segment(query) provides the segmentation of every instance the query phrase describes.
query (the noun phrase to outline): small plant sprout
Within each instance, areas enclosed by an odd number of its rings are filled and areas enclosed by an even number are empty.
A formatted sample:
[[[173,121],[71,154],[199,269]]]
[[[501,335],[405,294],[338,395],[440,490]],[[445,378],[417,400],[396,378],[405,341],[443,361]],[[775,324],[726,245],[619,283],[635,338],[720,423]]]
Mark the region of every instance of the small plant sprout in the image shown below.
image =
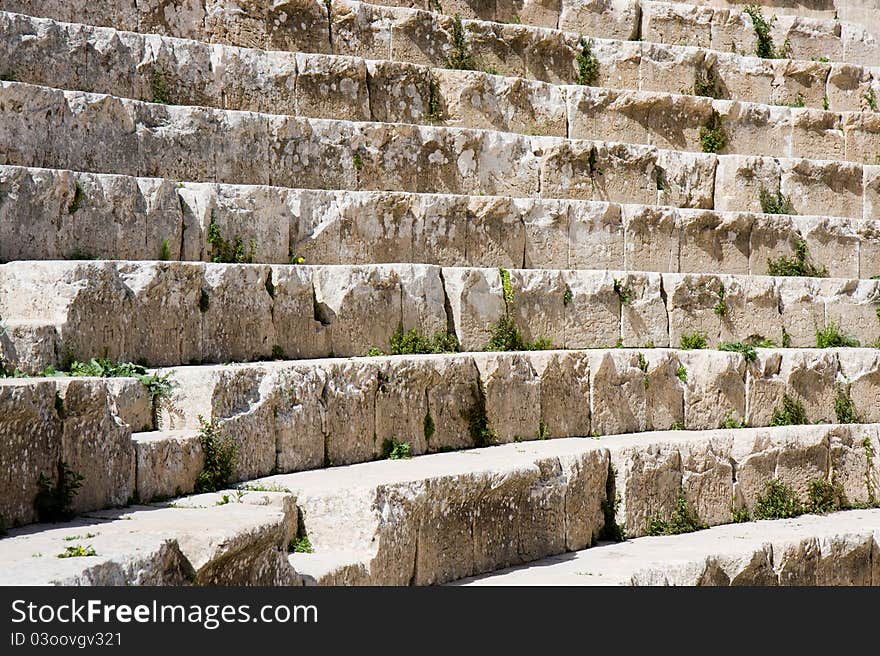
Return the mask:
[[[578,71],[576,83],[580,85],[591,86],[596,82],[599,71],[599,64],[598,60],[592,51],[592,41],[582,36],[579,43],[581,49],[576,59],[576,63]]]
[[[383,441],[381,457],[384,459],[398,460],[403,459],[409,459],[411,456],[411,445],[407,442],[401,442],[396,439],[396,437],[392,437]]]
[[[208,422],[200,414],[198,418],[200,425],[199,437],[204,455],[204,462],[202,471],[198,474],[194,488],[197,493],[213,492],[228,486],[233,475],[238,448],[236,440],[230,435],[222,434],[213,420]]]
[[[63,552],[56,557],[60,558],[89,557],[98,555],[95,550],[91,545],[85,546],[79,544],[66,547],[64,552]]]

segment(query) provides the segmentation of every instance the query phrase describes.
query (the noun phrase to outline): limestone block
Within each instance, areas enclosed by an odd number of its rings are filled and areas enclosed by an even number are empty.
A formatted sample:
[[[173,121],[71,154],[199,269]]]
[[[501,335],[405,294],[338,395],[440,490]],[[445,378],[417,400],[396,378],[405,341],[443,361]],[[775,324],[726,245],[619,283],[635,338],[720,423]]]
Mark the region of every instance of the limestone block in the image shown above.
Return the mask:
[[[868,221],[873,220],[876,216],[880,215],[880,166],[866,165],[863,169],[864,197],[863,218]]]
[[[842,332],[858,341],[863,345],[870,346],[877,344],[880,336],[880,315],[877,310],[880,305],[880,280],[822,279],[820,283],[821,296],[825,304],[826,323],[836,323]]]
[[[775,159],[734,155],[724,155],[717,158],[718,162],[715,179],[714,209],[723,211],[732,210],[758,212],[762,210],[759,200],[759,192],[763,188],[774,194],[779,188],[780,174],[780,165]]]
[[[748,102],[717,100],[712,103],[712,107],[718,112],[727,141],[723,153],[769,156],[789,155],[792,145],[792,108]]]
[[[834,354],[826,351],[794,350],[762,350],[756,362],[750,366],[747,422],[754,426],[769,425],[774,411],[783,408],[783,395],[787,394],[791,398],[803,404],[806,415],[810,422],[835,422],[834,402],[836,395],[835,382],[839,365]]]
[[[871,74],[869,69],[851,64],[834,62],[831,66],[829,76],[826,83],[826,89],[830,108],[834,111],[857,111],[863,108],[865,101],[865,95],[870,87],[871,81]]]
[[[328,371],[322,394],[326,415],[324,422],[325,437],[324,466],[335,466],[368,460],[375,457],[376,449],[374,442],[376,397],[379,384],[378,363],[371,360],[353,360],[342,362]]]
[[[662,517],[670,512],[682,487],[681,457],[678,448],[674,445],[658,443],[651,433],[635,437],[636,444],[624,444],[617,440],[609,443],[612,467],[615,471],[615,488],[620,497],[620,503],[617,513],[617,522],[624,527],[627,537],[638,537],[647,535],[650,521],[656,517]]]
[[[516,198],[494,197],[470,197],[457,204],[457,207],[463,205],[463,217],[465,221],[467,263],[477,266],[494,266],[515,268],[523,266],[523,256],[526,246],[523,214],[527,211],[526,201]],[[554,244],[557,249],[563,249],[565,244]],[[548,202],[542,203],[541,208],[549,206]]]
[[[644,431],[647,427],[647,391],[645,387],[645,374],[639,366],[639,352],[632,350],[603,350],[591,354],[590,358],[592,435],[604,435]]]
[[[272,50],[315,52],[330,52],[328,10],[322,3],[311,0],[286,0],[268,5],[257,0],[238,1],[233,11],[221,0],[204,0],[204,21],[205,29],[213,42]],[[181,24],[190,26],[196,17],[184,14],[181,18]],[[142,18],[140,32],[157,31],[144,24]],[[168,14],[163,10],[162,17],[167,19]]]
[[[795,248],[799,240],[803,238],[799,230],[800,222],[791,215],[761,214],[755,214],[749,239],[749,268],[752,275],[767,275],[769,267],[769,261],[776,261],[782,257],[791,258],[795,252]]]
[[[629,270],[647,270],[663,272],[675,272],[679,270],[680,247],[681,237],[677,220],[678,210],[666,207],[625,205],[621,208],[625,229],[626,240],[625,255],[626,259],[625,268]]]
[[[656,168],[653,173],[654,182],[658,193],[656,203],[685,208],[702,208],[709,209],[714,208],[715,180],[717,157],[711,154],[682,152],[671,150],[657,150]]]
[[[856,412],[861,421],[876,423],[880,414],[880,366],[880,360],[876,349],[842,349],[837,351],[840,368],[841,382],[852,400]]]
[[[748,442],[735,442],[732,456],[737,463],[737,477],[735,485],[737,500],[752,511],[759,495],[764,494],[766,484],[771,480],[778,479],[792,488],[802,501],[806,501],[809,482],[816,480],[827,480],[830,462],[829,453],[829,440],[827,429],[821,426],[795,426],[772,432],[768,429],[752,429],[749,434],[755,436]]]
[[[585,352],[556,351],[529,352],[528,358],[540,381],[540,416],[544,428],[546,438],[587,436],[591,434],[590,419],[590,393],[589,354]]]
[[[841,38],[841,24],[836,21],[829,21],[806,16],[790,15],[779,15],[772,28],[774,42],[781,44],[788,42],[791,49],[791,58],[802,60],[818,59],[823,56],[834,61],[844,60],[844,50]]]
[[[750,17],[737,9],[716,8],[712,14],[711,37],[710,45],[713,49],[725,52],[742,52],[750,55],[755,52],[757,40]]]
[[[773,278],[760,278],[724,276],[663,274],[663,286],[667,293],[671,344],[678,345],[684,335],[701,333],[710,345],[716,345],[720,342],[740,341],[751,336],[760,336],[778,341],[781,337],[779,310],[779,297]]]
[[[655,202],[657,191],[654,177],[657,155],[657,151],[649,147],[624,144],[611,144],[582,141],[548,142],[541,161],[541,188],[543,196],[600,200],[650,204]]]
[[[863,194],[861,166],[842,162],[824,162],[809,160],[782,160],[780,164],[780,191],[790,198],[798,214],[820,214],[858,218],[862,217],[862,202]]]
[[[555,270],[531,269],[532,270],[519,269],[510,271],[510,279],[513,296],[508,308],[508,313],[522,333],[522,337],[527,343],[539,340],[546,341],[558,348],[567,344],[567,336],[568,318],[580,305],[574,305],[574,291],[567,285],[562,272]],[[566,290],[572,290],[572,300],[566,303]],[[579,300],[582,304],[586,300],[585,295]],[[582,272],[588,275],[594,272]]]
[[[234,471],[235,480],[245,480],[269,473],[274,469],[276,446],[272,381],[260,365],[242,365],[244,366],[184,367],[174,370],[171,380],[174,384],[170,398],[158,405],[158,426],[165,430],[195,430],[201,427],[200,416],[208,423],[213,422],[220,435],[232,437],[238,445]]]
[[[491,326],[499,321],[505,313],[505,308],[500,277],[497,270],[468,268],[443,268],[442,272],[445,292],[451,309],[453,325],[461,347],[462,351],[479,351],[484,349],[491,336]]]
[[[750,239],[754,229],[755,216],[747,213],[723,213],[705,210],[679,210],[677,214],[678,233],[680,237],[679,272],[684,273],[697,273],[703,271],[716,271],[728,274],[749,275]]]
[[[816,55],[816,61],[812,61],[808,58],[795,60],[789,59],[770,60],[774,75],[774,84],[768,102],[772,104],[802,106],[813,108],[823,108],[826,89],[825,82],[828,76],[831,64],[819,61],[818,58],[825,55]]]
[[[564,320],[564,338],[563,343],[566,348],[606,348],[616,345],[621,336],[620,311],[621,304],[619,296],[615,291],[613,274],[607,271],[588,271],[569,270],[559,272],[559,285],[546,300],[551,306],[559,309]],[[647,316],[652,308],[648,304],[646,308],[640,308]]]
[[[564,91],[559,87],[541,82],[486,74],[476,71],[438,70],[432,72],[441,102],[440,115],[445,125],[506,131],[521,133],[567,137],[566,109]],[[428,113],[427,106],[423,114]]]
[[[468,355],[436,357],[428,356],[414,356],[403,358],[384,358],[378,361],[378,383],[375,406],[375,422],[376,458],[381,454],[386,440],[410,443],[412,455],[442,450],[472,447],[469,422],[478,401],[477,394],[480,382],[473,361]],[[496,420],[491,402],[487,399],[486,406],[490,424]]]
[[[395,59],[392,55],[391,46],[393,14],[388,10],[369,4],[340,1],[332,3],[329,12],[329,29],[333,35],[332,52],[336,54],[358,56],[368,59],[383,60]]]
[[[685,382],[677,378],[680,361],[675,352],[656,349],[647,349],[643,354],[645,363],[643,367],[647,406],[647,429],[667,429],[684,424],[684,394]]]
[[[331,335],[332,329],[327,317],[321,313],[321,306],[316,306],[315,302],[316,296],[312,281],[315,272],[314,268],[276,266],[271,268],[271,276],[266,278],[267,290],[272,288],[272,322],[274,330],[274,341],[271,347],[273,357],[300,358],[310,358],[325,357],[332,352]]]
[[[438,268],[422,265],[378,265],[369,267],[345,267],[341,266],[315,267],[313,274],[315,301],[314,317],[330,331],[331,352],[339,356],[364,355],[372,346],[386,351],[395,330],[401,328],[405,331],[415,328],[427,336],[446,328],[443,291]],[[365,322],[364,318],[372,315],[376,307],[384,308],[384,319],[380,322]]]
[[[677,353],[686,376],[685,401],[685,426],[691,430],[705,430],[719,427],[726,419],[742,421],[746,415],[746,365],[741,355],[735,353],[695,350],[688,350]]]
[[[62,446],[63,420],[55,408],[56,390],[55,381],[49,380],[1,379],[0,384],[0,437],[3,447],[0,451],[0,463],[2,467],[2,493],[0,497],[0,512],[7,527],[36,521],[34,499],[39,491],[38,480],[41,473],[56,479],[56,469]]]
[[[610,212],[608,205],[552,200],[514,199],[512,203],[515,214],[521,217],[525,239],[523,268],[567,269],[570,265],[569,261],[572,248],[569,242],[572,234],[572,213],[576,218],[578,228],[595,227],[597,233],[590,238],[602,242],[590,245],[596,250],[598,258],[608,248],[607,243],[610,239],[608,233],[607,216]]]
[[[503,443],[539,438],[543,419],[541,402],[542,398],[541,380],[531,363],[527,353],[500,353],[498,354],[475,354],[473,357],[480,374],[480,383],[485,396],[485,408],[486,416],[496,442]]]
[[[620,205],[603,203],[583,203],[578,202],[569,204],[569,240],[568,268],[624,269],[624,227]],[[525,228],[529,231],[529,223]]]
[[[725,52],[716,54],[712,57],[707,57],[707,68],[712,71],[719,80],[720,91],[719,97],[732,100],[741,99],[748,99],[757,103],[771,103],[778,84],[777,79],[777,70],[774,61],[752,56],[743,56],[739,54]],[[749,50],[745,55],[750,55],[755,51]]]
[[[670,345],[667,310],[662,285],[662,276],[656,273],[626,273],[615,279],[612,286],[620,304],[620,337],[624,346],[632,347],[643,346],[650,348],[655,347],[664,347]],[[610,272],[605,274],[607,278],[614,274]]]
[[[857,236],[859,243],[859,278],[872,278],[880,274],[880,228],[870,221],[865,221],[857,224]]]
[[[595,84],[597,86],[635,89],[640,88],[640,71],[642,63],[642,55],[643,43],[633,41],[616,41],[594,40],[591,46],[591,51],[599,63],[599,68]]]
[[[558,28],[562,30],[590,34],[597,33],[600,29],[604,37],[618,39],[625,41],[631,40],[638,34],[639,26],[639,4],[633,0],[562,0],[558,22]]]
[[[465,356],[431,358],[430,377],[426,390],[427,408],[431,418],[429,423],[426,415],[424,423],[426,428],[433,423],[433,434],[426,438],[428,450],[432,452],[453,449],[463,449],[474,445],[471,423],[485,407],[485,397],[481,387],[480,373],[472,358]]]
[[[777,285],[781,302],[780,306],[783,327],[788,336],[788,345],[795,347],[811,347],[816,345],[816,331],[824,328],[826,324],[825,310],[824,305],[819,303],[820,295],[819,279],[811,278],[792,278],[777,278]]]
[[[109,395],[113,402],[115,407],[111,409],[111,413],[117,416],[122,423],[126,424],[131,431],[152,431],[154,427],[154,417],[153,402],[148,387],[135,378],[107,378],[105,382]],[[160,370],[159,375],[164,375]]]
[[[845,134],[843,128],[842,118],[840,114],[815,109],[799,108],[792,108],[791,112],[792,120],[792,137],[790,155],[794,157],[806,157],[816,159],[851,159],[846,154]]]
[[[877,428],[870,426],[839,426],[833,429],[830,436],[830,455],[831,479],[840,484],[846,501],[852,504],[876,502],[880,470],[876,456],[880,445]]]
[[[11,164],[27,166],[49,166],[51,162],[67,161],[70,145],[68,138],[47,140],[40,136],[45,129],[55,134],[67,136],[69,130],[63,126],[73,121],[63,92],[2,81],[0,85],[0,110],[5,116],[0,132],[0,143],[4,144],[0,152],[0,164]]]
[[[867,66],[875,66],[880,48],[875,34],[864,29],[860,26],[846,23],[840,25],[843,55],[841,59],[847,62]]]
[[[158,431],[134,434],[132,438],[134,446],[137,468],[136,495],[143,503],[192,492],[196,480],[203,467],[203,453],[198,434],[190,429],[179,431]]]
[[[793,222],[802,238],[806,242],[810,259],[818,267],[824,267],[830,277],[841,278],[859,278],[859,252],[860,246],[857,230],[860,222],[840,218],[808,216],[804,217],[793,217]]]
[[[389,122],[429,123],[442,121],[447,114],[445,96],[439,86],[439,80],[429,67],[404,62],[383,60],[366,60],[369,109],[370,120]]]
[[[362,60],[352,58],[332,57],[301,53],[296,53],[296,114],[301,116],[342,118],[355,121],[382,120],[371,116],[371,91],[368,87],[368,69],[366,63]],[[294,113],[276,111],[275,113]]]
[[[709,48],[712,44],[712,35],[714,8],[710,7],[679,4],[643,2],[641,6],[641,36],[646,41],[676,45],[688,45]]]
[[[875,111],[861,111],[849,113],[843,116],[842,125],[846,140],[846,149],[845,160],[873,165],[878,163],[877,154],[880,149],[880,122]]]
[[[357,175],[353,158],[359,147],[361,140],[357,135],[354,125],[332,121],[300,119],[278,116],[270,116],[266,127],[268,150],[263,159],[252,160],[267,162],[266,166],[260,167],[269,177],[260,183],[288,187],[357,189]]]
[[[313,363],[294,363],[272,372],[275,414],[274,423],[278,471],[283,473],[325,467],[326,420],[329,410],[324,406],[322,395],[326,385],[328,374],[337,364],[331,363],[327,366],[317,366]],[[355,420],[358,426],[365,426],[367,421],[360,416]]]
[[[231,267],[225,264],[204,264],[204,277],[202,291],[188,305],[191,316],[199,307],[201,319],[201,359],[210,362],[246,361],[269,357],[277,341],[272,320],[272,307],[273,301],[265,282],[270,279],[271,270],[268,266],[250,265]]]

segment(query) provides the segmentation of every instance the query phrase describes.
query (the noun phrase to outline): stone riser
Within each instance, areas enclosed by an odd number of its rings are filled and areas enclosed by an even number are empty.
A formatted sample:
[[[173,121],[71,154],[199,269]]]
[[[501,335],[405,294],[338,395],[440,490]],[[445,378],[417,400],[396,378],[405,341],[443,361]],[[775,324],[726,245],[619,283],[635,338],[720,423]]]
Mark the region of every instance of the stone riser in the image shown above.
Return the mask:
[[[774,215],[622,205],[597,201],[526,199],[395,192],[352,192],[190,183],[112,175],[0,166],[0,260],[93,259],[153,260],[162,257],[164,242],[169,260],[209,261],[213,253],[206,236],[211,220],[228,240],[238,235],[246,245],[254,241],[254,262],[287,264],[294,255],[308,264],[355,264],[415,262],[445,266],[494,266],[510,268],[602,269],[692,273],[703,272],[766,275],[770,258],[790,257],[797,242],[805,240],[812,260],[834,277],[869,278],[880,274],[880,233],[874,220]],[[74,213],[69,212],[78,186],[81,193]]]
[[[124,30],[158,33],[222,44],[265,49],[337,54],[444,67],[450,46],[452,18],[408,9],[334,2],[334,39],[331,47],[324,4],[305,0],[298,15],[306,19],[280,22],[269,15],[250,20],[228,15],[229,24],[209,18],[207,31],[194,22],[179,22],[172,9],[169,20],[148,18],[140,25],[135,17],[70,14],[67,2],[61,8],[41,2],[38,9],[7,0],[0,3],[0,9],[19,10],[27,14],[112,26]],[[833,110],[857,110],[867,106],[864,96],[875,77],[871,70],[859,66],[818,61],[769,60],[722,51],[624,40],[593,39],[593,52],[600,62],[597,86],[664,92],[691,89],[697,76],[711,69],[720,81],[719,92],[726,98],[772,104],[795,104],[800,96],[807,107],[822,108],[825,96]],[[468,22],[468,37],[479,67],[503,74],[567,85],[577,80],[580,32],[560,32],[527,26]],[[586,32],[608,34],[607,20],[599,28]],[[99,13],[108,11],[105,5],[89,8]]]
[[[715,429],[725,421],[744,419],[751,426],[768,426],[785,393],[801,402],[810,421],[835,422],[838,391],[847,391],[863,421],[880,421],[880,355],[875,351],[835,351],[761,350],[758,360],[747,365],[738,354],[710,351],[614,350],[437,356],[247,365],[232,367],[188,367],[175,370],[172,378],[178,384],[169,402],[161,404],[158,415],[162,428],[185,432],[136,436],[140,497],[149,498],[190,491],[201,464],[197,439],[184,434],[199,427],[198,416],[216,420],[223,430],[235,435],[248,435],[247,458],[239,462],[238,478],[246,479],[276,471],[294,471],[373,460],[379,456],[387,439],[409,443],[414,454],[472,447],[476,444],[469,422],[484,414],[494,442],[593,435],[629,433],[681,425],[694,430]]]
[[[833,514],[826,517],[812,516],[789,520],[731,525],[688,535],[649,538],[618,545],[608,545],[462,581],[461,585],[669,586],[744,586],[880,586],[880,510],[858,510]]]
[[[877,426],[766,429],[673,434],[657,433],[606,440],[558,440],[500,447],[461,454],[441,454],[404,462],[380,462],[323,471],[276,476],[254,482],[258,485],[282,486],[296,496],[303,528],[316,554],[292,554],[291,563],[308,582],[327,585],[375,584],[382,585],[435,584],[536,559],[536,553],[554,554],[590,546],[605,525],[600,502],[606,499],[606,479],[613,470],[622,505],[616,520],[630,538],[645,535],[649,518],[667,516],[674,510],[676,497],[682,493],[707,525],[731,523],[733,504],[752,510],[766,483],[775,477],[791,486],[805,500],[809,481],[847,480],[856,484],[846,492],[848,503],[866,502],[868,492],[861,483],[868,471],[876,479],[877,467],[870,468],[863,443],[877,444]]]
[[[701,152],[700,131],[712,119],[713,111],[720,115],[728,141],[723,153],[850,160],[874,164],[880,143],[880,114],[826,111],[677,96],[658,92],[615,91],[580,86],[558,87],[540,82],[453,70],[433,69],[413,64],[334,56],[252,50],[82,26],[70,26],[13,14],[0,14],[0,39],[6,71],[18,81],[65,89],[78,89],[149,101],[159,99],[175,104],[347,120],[433,124],[516,132],[528,134],[642,143],[662,148]]]
[[[848,336],[872,346],[880,333],[880,280],[644,273],[578,270],[511,270],[511,299],[505,309],[500,269],[452,268],[410,264],[347,266],[237,265],[158,262],[69,262],[23,261],[0,266],[0,311],[6,330],[0,338],[0,355],[7,371],[39,372],[48,366],[63,367],[67,361],[102,357],[157,366],[269,359],[273,357],[306,358],[365,355],[372,347],[387,351],[394,331],[415,329],[428,336],[451,328],[464,351],[482,351],[490,341],[493,327],[507,312],[527,341],[544,339],[557,348],[678,347],[682,336],[702,332],[709,345],[758,337],[773,340],[778,346],[815,347],[817,331],[834,322]]]
[[[267,184],[292,187],[454,193],[571,198],[729,210],[760,211],[759,193],[761,186],[791,196],[796,213],[873,218],[880,178],[880,167],[830,161],[690,153],[626,144],[529,136],[500,132],[441,127],[338,121],[154,104],[102,95],[60,91],[26,84],[0,82],[0,163],[237,184]]]

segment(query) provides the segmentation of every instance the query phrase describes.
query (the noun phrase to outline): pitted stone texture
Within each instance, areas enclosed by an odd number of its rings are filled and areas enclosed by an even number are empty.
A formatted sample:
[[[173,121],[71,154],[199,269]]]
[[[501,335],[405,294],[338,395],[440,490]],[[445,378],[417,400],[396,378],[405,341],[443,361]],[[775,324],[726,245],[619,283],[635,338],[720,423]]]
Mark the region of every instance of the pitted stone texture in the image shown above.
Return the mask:
[[[685,417],[684,426],[689,429],[702,430],[720,427],[726,420],[741,423],[746,413],[746,365],[742,356],[734,353],[714,353],[698,350],[682,351],[677,354],[684,369],[685,383]]]
[[[279,504],[271,505],[248,499],[243,502],[197,508],[179,507],[132,507],[124,511],[105,511],[62,525],[46,525],[41,531],[15,532],[5,539],[0,577],[6,585],[281,585],[297,584],[299,580],[286,559],[290,521]],[[97,556],[61,559],[57,557],[70,545],[92,546]]]
[[[671,345],[679,345],[683,337],[697,333],[702,334],[710,346],[716,346],[721,342],[737,341],[752,336],[759,336],[779,342],[781,338],[779,307],[779,298],[775,279],[767,277],[738,277],[728,276],[663,274],[663,286],[668,298],[670,341]]]
[[[408,461],[392,461],[353,466],[330,471],[271,477],[261,482],[285,486],[296,495],[304,529],[317,554],[338,555],[341,566],[319,575],[315,583],[348,583],[354,563],[360,574],[359,582],[378,584],[432,584],[538,557],[542,553],[557,553],[589,544],[602,526],[601,502],[608,470],[607,455],[597,447],[585,450],[583,440],[556,440],[547,442],[510,445],[458,454],[439,454]],[[313,556],[299,554],[291,559],[297,570],[308,577]]]
[[[809,516],[794,519],[729,525],[687,535],[647,538],[550,558],[531,564],[462,581],[466,585],[719,585],[877,585],[876,557],[880,547],[880,513],[876,510],[856,510],[823,517]]]
[[[81,512],[125,504],[134,492],[135,473],[134,454],[130,439],[131,431],[118,416],[115,403],[104,380],[89,378],[60,378],[56,379],[0,380],[0,392],[3,409],[2,429],[6,475],[3,485],[3,504],[0,512],[9,526],[30,523],[37,519],[34,501],[39,491],[38,480],[42,474],[54,484],[58,482],[58,463],[62,462],[84,478],[72,501],[72,509]]]
[[[372,347],[387,348],[394,330],[415,328],[427,336],[447,328],[443,289],[438,268],[419,265],[380,265],[372,267],[288,267],[272,270],[269,266],[149,262],[41,262],[6,264],[0,270],[4,283],[0,298],[0,315],[10,319],[56,324],[57,345],[44,353],[46,361],[30,363],[15,344],[3,347],[7,367],[23,366],[39,371],[49,365],[59,366],[62,358],[86,361],[97,356],[160,365],[193,362],[265,359],[285,354],[297,357],[364,354]],[[367,324],[365,318],[372,315],[376,302],[388,309],[382,322]]]

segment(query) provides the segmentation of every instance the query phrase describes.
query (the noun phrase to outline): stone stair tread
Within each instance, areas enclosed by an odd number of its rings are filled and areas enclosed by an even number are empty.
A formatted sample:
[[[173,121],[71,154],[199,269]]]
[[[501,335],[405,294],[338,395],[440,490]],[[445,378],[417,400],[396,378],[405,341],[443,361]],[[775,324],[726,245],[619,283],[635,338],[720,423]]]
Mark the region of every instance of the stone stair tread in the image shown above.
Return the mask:
[[[165,252],[168,260],[208,261],[213,254],[207,234],[212,221],[227,240],[237,233],[245,243],[255,242],[254,261],[264,263],[289,263],[292,254],[309,264],[357,264],[415,262],[448,266],[498,266],[509,268],[603,269],[693,273],[703,271],[733,274],[766,274],[769,260],[790,255],[799,239],[806,242],[811,259],[834,277],[869,278],[880,274],[880,231],[874,219],[677,208],[575,199],[511,199],[506,197],[433,193],[322,190],[202,183],[176,183],[171,180],[0,165],[0,261],[25,260],[103,259],[154,260]],[[68,211],[77,188],[81,190],[74,220],[57,222],[57,216]]]
[[[421,66],[327,54],[292,55],[160,37],[161,46],[148,48],[146,35],[111,32],[112,36],[93,37],[97,51],[105,40],[134,40],[128,62],[124,58],[125,49],[110,49],[104,57],[118,55],[122,61],[106,61],[107,79],[77,78],[89,65],[77,66],[75,60],[87,52],[77,43],[63,56],[44,45],[30,58],[11,46],[9,70],[15,70],[15,79],[61,89],[81,89],[147,101],[156,93],[156,76],[162,77],[162,94],[175,104],[329,118],[352,118],[388,122],[427,123],[566,136],[570,124],[576,138],[610,126],[601,116],[613,112],[620,131],[634,133],[635,139],[660,146],[677,143],[682,131],[688,131],[688,141],[681,149],[699,152],[701,148],[696,134],[711,115],[710,107],[721,111],[722,118],[732,113],[733,125],[727,121],[727,133],[735,126],[738,134],[731,134],[728,153],[800,155],[822,147],[821,133],[829,156],[859,161],[867,155],[858,147],[845,148],[843,134],[832,129],[842,120],[848,131],[858,128],[860,111],[824,112],[820,109],[796,109],[741,101],[717,101],[661,91],[553,85],[516,77],[498,78],[479,71],[428,69]],[[640,104],[648,114],[652,104],[675,114],[669,125],[638,125],[648,120],[632,114]],[[769,126],[783,135],[758,141],[748,139],[749,129],[757,129],[756,117],[770,114]],[[246,69],[243,82],[230,75],[219,77],[214,58],[229,59],[224,67]],[[69,62],[65,68],[33,61],[34,56]],[[473,103],[473,96],[495,95],[498,104]],[[429,116],[431,93],[444,116]],[[396,98],[415,92],[418,98],[402,106]],[[190,51],[185,61],[177,62],[177,50]],[[346,89],[336,89],[333,83],[344,77]],[[130,77],[120,81],[119,71],[130,69]],[[22,37],[20,45],[37,48]],[[158,60],[168,58],[168,71]],[[830,104],[838,96],[826,94]],[[571,114],[566,122],[559,112]],[[763,148],[756,153],[742,148]],[[425,81],[433,74],[433,86]],[[798,131],[794,140],[792,121]],[[67,42],[60,34],[55,41]],[[286,79],[287,91],[279,83]],[[88,26],[75,26],[88,32]]]
[[[193,508],[150,506],[134,506],[118,510],[97,511],[62,524],[38,524],[12,530],[0,543],[0,582],[4,585],[129,585],[244,584],[285,585],[297,580],[286,562],[288,524],[285,515],[277,507],[246,504],[229,504],[220,507]],[[95,549],[95,556],[60,557],[68,548]]]
[[[720,526],[689,534],[673,536],[645,537],[619,544],[607,544],[574,553],[561,554],[521,566],[459,581],[452,585],[555,585],[578,586],[607,585],[877,585],[877,565],[872,560],[880,542],[880,509],[841,511],[826,516],[808,515],[792,519],[760,521]]]

